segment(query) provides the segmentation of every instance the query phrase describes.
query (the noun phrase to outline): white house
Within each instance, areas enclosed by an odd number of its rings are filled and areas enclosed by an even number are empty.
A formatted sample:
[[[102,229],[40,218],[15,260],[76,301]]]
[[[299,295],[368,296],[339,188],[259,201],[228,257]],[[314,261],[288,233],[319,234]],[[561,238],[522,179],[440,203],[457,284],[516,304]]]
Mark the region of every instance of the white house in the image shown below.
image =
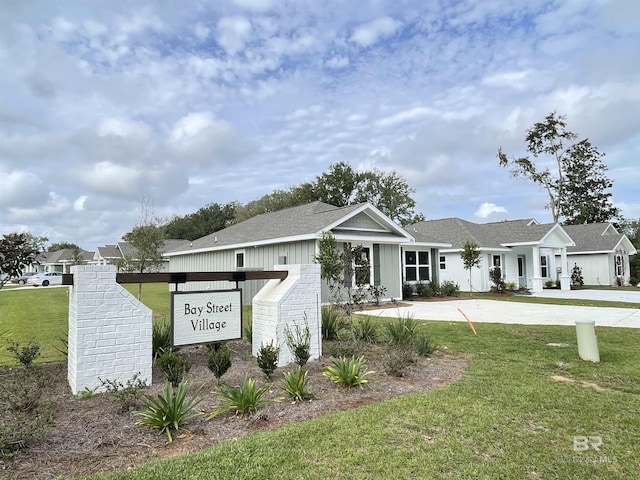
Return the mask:
[[[526,288],[534,292],[541,291],[547,281],[559,281],[563,290],[570,290],[570,271],[568,267],[567,249],[575,244],[560,224],[538,224],[534,219],[527,219],[481,224],[474,223],[457,218],[444,219],[419,222],[406,228],[413,235],[425,235],[443,242],[451,243],[452,247],[440,249],[437,265],[440,281],[448,280],[456,282],[462,290],[469,290],[469,271],[465,269],[460,255],[464,242],[468,240],[476,243],[481,251],[481,262],[478,268],[473,268],[471,272],[471,283],[474,291],[489,291],[491,286],[489,271],[494,267],[500,267],[505,282],[512,282],[519,287]]]

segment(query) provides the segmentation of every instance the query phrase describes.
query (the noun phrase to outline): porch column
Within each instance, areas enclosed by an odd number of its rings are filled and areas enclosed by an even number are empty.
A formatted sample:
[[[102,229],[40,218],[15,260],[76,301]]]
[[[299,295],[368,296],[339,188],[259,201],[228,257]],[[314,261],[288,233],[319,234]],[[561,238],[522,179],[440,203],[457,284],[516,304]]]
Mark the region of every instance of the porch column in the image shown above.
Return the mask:
[[[541,277],[540,264],[540,249],[537,245],[532,247],[533,263],[533,275],[532,279],[531,291],[535,293],[543,291],[543,278]]]
[[[570,277],[568,273],[568,267],[566,247],[561,247],[561,265],[560,282],[561,290],[570,290]]]

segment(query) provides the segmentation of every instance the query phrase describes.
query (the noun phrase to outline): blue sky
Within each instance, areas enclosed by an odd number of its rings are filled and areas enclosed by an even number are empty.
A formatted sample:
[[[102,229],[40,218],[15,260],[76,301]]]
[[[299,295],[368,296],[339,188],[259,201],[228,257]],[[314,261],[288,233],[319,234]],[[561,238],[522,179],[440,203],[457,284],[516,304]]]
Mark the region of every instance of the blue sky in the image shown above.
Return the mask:
[[[184,215],[212,202],[249,201],[271,192],[311,180],[337,161],[347,161],[358,169],[396,170],[416,191],[417,209],[429,219],[455,216],[478,222],[529,217],[550,222],[544,191],[499,167],[495,154],[499,146],[512,155],[523,155],[525,130],[554,110],[566,116],[570,128],[605,152],[614,201],[626,218],[640,218],[640,68],[640,3],[635,0],[543,1],[423,1],[419,0],[299,1],[254,0],[151,2],[41,2],[3,1],[0,33],[0,233],[26,230],[56,241],[72,241],[87,249],[117,241],[138,222],[142,197],[151,198],[156,216]]]

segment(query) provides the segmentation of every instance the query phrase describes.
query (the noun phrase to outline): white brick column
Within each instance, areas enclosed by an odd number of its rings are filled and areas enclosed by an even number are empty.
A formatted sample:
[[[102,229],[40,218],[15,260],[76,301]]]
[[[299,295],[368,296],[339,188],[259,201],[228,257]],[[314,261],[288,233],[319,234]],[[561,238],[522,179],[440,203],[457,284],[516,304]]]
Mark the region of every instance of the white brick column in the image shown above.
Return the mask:
[[[74,285],[70,288],[69,297],[68,372],[68,379],[72,392],[76,394],[86,388],[102,390],[100,379],[118,381],[124,383],[138,373],[141,380],[146,380],[149,385],[152,380],[152,312],[115,281],[116,267],[111,265],[103,266],[73,266],[70,271],[74,276]]]
[[[288,270],[288,277],[284,280],[271,280],[253,297],[252,354],[257,357],[261,345],[271,343],[281,346],[278,366],[282,366],[294,361],[294,357],[286,345],[285,332],[287,328],[294,333],[296,325],[304,328],[305,318],[311,334],[311,360],[319,358],[322,354],[321,319],[321,290],[320,267],[318,263],[308,265],[275,265],[273,270]]]

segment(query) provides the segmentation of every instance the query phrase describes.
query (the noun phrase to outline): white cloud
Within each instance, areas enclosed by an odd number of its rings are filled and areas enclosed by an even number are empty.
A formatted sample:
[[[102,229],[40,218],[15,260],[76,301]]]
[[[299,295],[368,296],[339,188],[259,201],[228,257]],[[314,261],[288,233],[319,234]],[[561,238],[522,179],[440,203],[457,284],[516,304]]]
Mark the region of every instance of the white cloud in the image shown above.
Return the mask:
[[[329,68],[334,69],[340,69],[349,66],[350,62],[349,58],[346,56],[335,56],[325,61],[324,65]]]
[[[271,9],[274,5],[274,0],[233,0],[234,3],[239,6],[239,7],[258,12],[265,12]]]
[[[402,111],[381,119],[376,122],[378,126],[387,127],[393,126],[404,123],[422,119],[430,115],[437,115],[436,111],[427,107],[416,107],[408,110]]]
[[[84,205],[88,197],[86,195],[82,195],[76,199],[73,204],[73,209],[76,211],[80,211],[84,210]]]
[[[217,23],[217,33],[216,37],[219,43],[229,55],[233,56],[244,48],[251,36],[251,23],[245,17],[239,16],[221,18]]]
[[[494,203],[484,202],[479,207],[474,213],[474,216],[485,219],[491,215],[497,213],[507,213],[507,209],[503,207],[495,205]]]
[[[388,16],[384,16],[356,28],[350,38],[351,41],[364,47],[368,47],[376,43],[380,38],[387,37],[393,34],[402,26],[402,22],[395,20]]]
[[[23,205],[33,207],[43,204],[48,198],[48,192],[42,180],[35,174],[31,172],[15,170],[13,171],[3,171],[0,167],[0,176],[2,184],[0,188],[0,208],[5,207],[14,207]]]

